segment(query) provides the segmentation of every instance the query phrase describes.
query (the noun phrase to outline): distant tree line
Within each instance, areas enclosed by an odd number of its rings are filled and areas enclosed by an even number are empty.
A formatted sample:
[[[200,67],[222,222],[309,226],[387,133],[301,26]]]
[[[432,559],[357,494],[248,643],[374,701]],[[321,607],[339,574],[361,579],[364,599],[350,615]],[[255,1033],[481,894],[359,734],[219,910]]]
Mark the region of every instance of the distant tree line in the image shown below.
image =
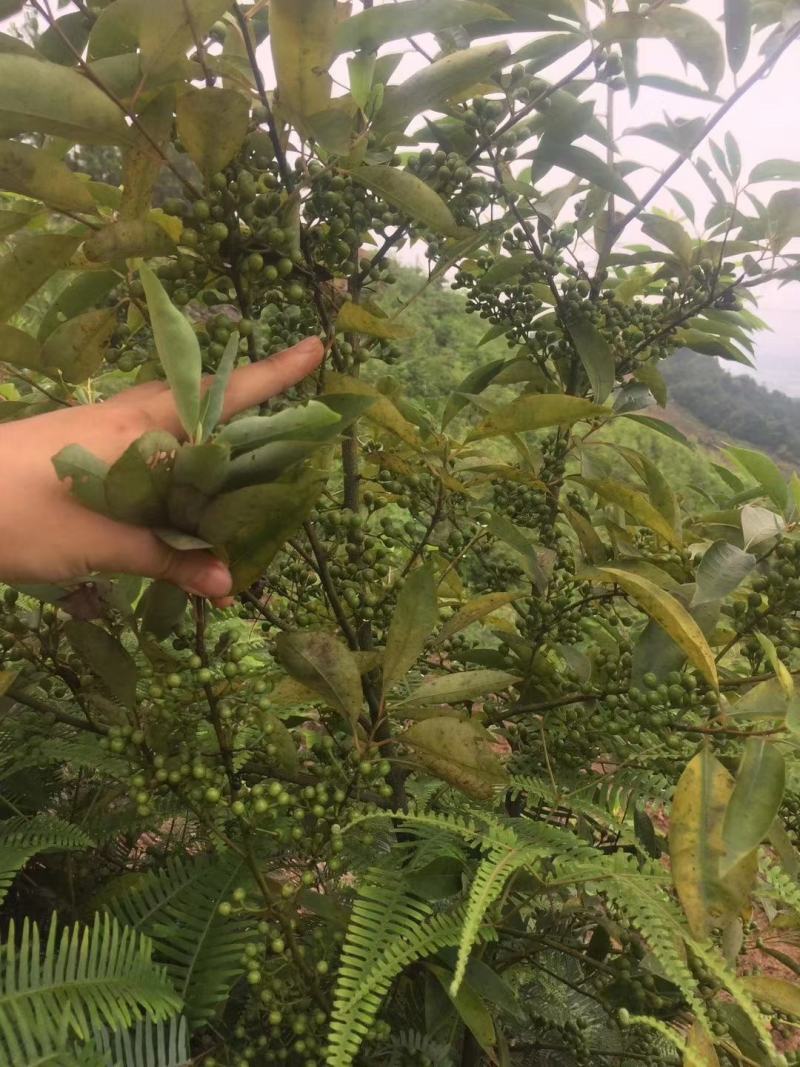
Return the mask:
[[[778,391],[765,388],[749,376],[734,376],[722,368],[715,359],[685,350],[678,353],[663,366],[663,374],[669,386],[669,398],[710,427],[738,439],[744,439],[786,461],[800,462],[800,399],[793,399]]]

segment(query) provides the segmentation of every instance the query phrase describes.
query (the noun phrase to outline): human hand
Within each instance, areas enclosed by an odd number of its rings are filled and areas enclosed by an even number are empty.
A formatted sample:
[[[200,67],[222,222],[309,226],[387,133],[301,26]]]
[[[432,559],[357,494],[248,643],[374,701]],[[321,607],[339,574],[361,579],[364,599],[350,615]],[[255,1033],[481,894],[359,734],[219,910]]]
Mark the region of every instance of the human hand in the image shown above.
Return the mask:
[[[168,385],[159,381],[132,387],[108,402],[68,408],[0,426],[0,470],[3,476],[0,509],[0,580],[13,584],[69,583],[95,572],[129,573],[171,582],[190,593],[214,599],[225,598],[231,589],[231,576],[226,565],[207,551],[175,551],[147,528],[127,525],[86,509],[70,495],[68,484],[58,480],[51,458],[68,444],[79,444],[111,464],[133,441],[150,430],[165,429],[180,439],[185,438]],[[324,348],[318,338],[309,338],[269,359],[237,369],[232,375],[225,396],[222,421],[283,391],[311,373],[321,362]]]

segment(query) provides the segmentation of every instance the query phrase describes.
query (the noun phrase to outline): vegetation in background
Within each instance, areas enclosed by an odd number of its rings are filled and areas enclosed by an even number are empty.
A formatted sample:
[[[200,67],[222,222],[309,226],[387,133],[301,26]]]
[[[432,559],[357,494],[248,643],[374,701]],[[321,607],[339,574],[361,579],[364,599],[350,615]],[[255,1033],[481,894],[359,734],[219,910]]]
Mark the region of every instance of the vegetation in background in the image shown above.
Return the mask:
[[[767,159],[745,175],[737,140],[718,131],[738,99],[780,62],[795,62],[800,28],[790,3],[719,0],[708,20],[679,2],[412,0],[351,11],[328,0],[89,0],[73,12],[8,0],[0,13],[37,15],[35,48],[0,35],[0,234],[0,338],[3,420],[105,399],[134,382],[166,378],[182,420],[181,438],[147,434],[109,467],[75,443],[53,458],[57,474],[84,505],[151,528],[178,552],[203,543],[232,565],[237,603],[222,612],[165,584],[109,574],[75,587],[3,588],[0,618],[0,898],[0,1067],[262,1067],[470,1067],[585,1066],[786,1067],[800,1018],[795,941],[800,909],[797,674],[800,669],[800,483],[763,454],[734,444],[715,467],[652,410],[670,391],[662,371],[679,348],[741,361],[759,323],[743,303],[764,281],[799,279],[791,242],[800,236],[800,163]],[[228,373],[313,333],[324,337],[328,358],[318,377],[224,428],[217,424]],[[673,150],[674,162],[655,177],[614,126],[614,98],[659,93],[666,119],[638,132]],[[650,71],[640,40],[668,41],[687,71],[678,79]],[[439,52],[402,81],[396,64],[419,34],[435,33]],[[425,259],[432,286],[403,311],[420,279],[391,265],[403,245]],[[714,201],[702,220],[680,185],[692,166]],[[265,86],[255,50],[270,48],[278,84]],[[703,101],[706,119],[682,119],[684,96]],[[346,54],[346,86],[335,85],[328,68]],[[203,401],[201,372],[215,381]]]

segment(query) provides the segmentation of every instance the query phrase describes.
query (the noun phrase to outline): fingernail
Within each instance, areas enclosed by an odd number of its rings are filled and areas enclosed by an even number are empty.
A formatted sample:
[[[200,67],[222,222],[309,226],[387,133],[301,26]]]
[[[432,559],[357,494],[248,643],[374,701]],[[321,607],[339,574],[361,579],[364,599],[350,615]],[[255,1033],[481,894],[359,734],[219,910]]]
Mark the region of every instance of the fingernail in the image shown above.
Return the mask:
[[[192,594],[209,598],[221,598],[227,596],[231,589],[232,583],[232,577],[227,567],[221,562],[211,560],[194,574],[191,586],[187,586],[187,590]]]

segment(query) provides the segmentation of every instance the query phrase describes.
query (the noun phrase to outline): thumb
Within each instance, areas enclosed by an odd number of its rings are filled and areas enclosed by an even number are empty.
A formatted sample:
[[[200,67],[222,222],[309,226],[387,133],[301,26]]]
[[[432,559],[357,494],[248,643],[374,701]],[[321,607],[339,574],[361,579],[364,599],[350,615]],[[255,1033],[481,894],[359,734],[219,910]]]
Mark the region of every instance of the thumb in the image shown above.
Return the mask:
[[[115,523],[115,537],[107,542],[111,548],[108,559],[93,560],[94,567],[102,571],[127,573],[170,582],[191,594],[217,600],[227,597],[232,588],[232,577],[226,565],[209,552],[201,550],[179,551],[171,548],[147,529]]]

